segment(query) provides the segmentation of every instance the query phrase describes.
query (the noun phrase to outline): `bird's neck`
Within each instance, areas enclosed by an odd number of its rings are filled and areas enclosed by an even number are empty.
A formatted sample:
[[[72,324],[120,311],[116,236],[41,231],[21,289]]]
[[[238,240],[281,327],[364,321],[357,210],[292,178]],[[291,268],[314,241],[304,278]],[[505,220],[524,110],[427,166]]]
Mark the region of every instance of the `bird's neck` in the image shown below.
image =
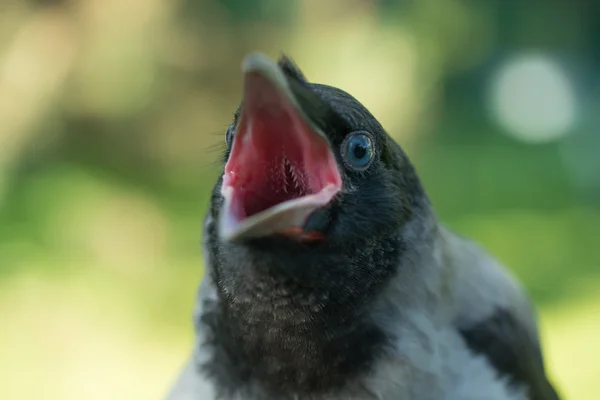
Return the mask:
[[[270,243],[263,248],[257,247],[250,250],[232,246],[228,247],[218,241],[213,225],[209,223],[206,228],[205,252],[210,269],[209,276],[214,295],[197,319],[198,335],[205,348],[209,349],[213,357],[205,366],[221,388],[257,384],[272,393],[274,398],[287,398],[290,394],[305,397],[342,387],[357,379],[360,373],[370,370],[392,337],[374,318],[382,296],[392,282],[401,278],[403,268],[403,259],[416,260],[412,250],[408,251],[400,236],[385,238],[362,245],[349,247],[343,252],[333,251],[329,248],[312,248],[308,252],[286,247],[284,243]],[[421,231],[407,224],[402,235],[415,243],[420,242]],[[383,320],[394,317],[388,314]]]
[[[270,244],[263,249],[224,248],[208,226],[208,240],[206,252],[215,295],[212,306],[207,307],[197,322],[199,331],[209,332],[207,345],[218,360],[208,364],[221,366],[211,373],[224,381],[255,382],[276,394],[274,398],[286,398],[278,395],[292,393],[309,395],[343,386],[361,371],[366,371],[386,341],[386,334],[371,319],[372,305],[381,289],[395,273],[402,248],[391,238],[358,250],[341,253],[319,248],[296,254],[282,243]]]
[[[221,365],[227,365],[228,381],[232,376],[241,381],[255,380],[268,390],[277,393],[315,393],[343,385],[360,370],[365,370],[379,346],[384,343],[384,334],[379,328],[365,318],[358,309],[349,304],[339,304],[315,294],[305,294],[298,288],[284,285],[256,288],[258,297],[247,302],[234,302],[221,295],[211,317],[203,319],[209,323],[208,328],[214,332],[212,346],[217,350],[214,354],[221,358]]]

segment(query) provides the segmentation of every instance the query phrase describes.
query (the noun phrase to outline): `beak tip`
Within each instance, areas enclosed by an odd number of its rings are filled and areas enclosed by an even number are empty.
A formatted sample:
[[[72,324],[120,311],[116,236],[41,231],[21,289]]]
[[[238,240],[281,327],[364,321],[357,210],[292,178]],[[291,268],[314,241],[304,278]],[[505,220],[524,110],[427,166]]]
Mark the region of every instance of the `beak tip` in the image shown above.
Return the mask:
[[[247,76],[248,74],[255,73],[261,75],[281,87],[287,87],[287,81],[283,72],[277,63],[263,53],[257,52],[249,54],[245,57],[242,63],[242,73]]]
[[[270,69],[277,66],[268,56],[263,53],[255,52],[247,55],[244,59],[242,63],[242,71],[245,73],[252,72],[258,70]]]

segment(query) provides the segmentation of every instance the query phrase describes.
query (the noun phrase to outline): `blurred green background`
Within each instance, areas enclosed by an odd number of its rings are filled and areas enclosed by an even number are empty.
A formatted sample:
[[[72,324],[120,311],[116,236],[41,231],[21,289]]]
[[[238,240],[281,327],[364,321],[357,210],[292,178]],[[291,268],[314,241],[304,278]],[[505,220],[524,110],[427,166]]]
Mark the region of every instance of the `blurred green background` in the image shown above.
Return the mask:
[[[211,187],[218,174],[218,150],[241,94],[240,62],[246,53],[259,50],[276,57],[282,50],[294,58],[311,80],[341,87],[360,99],[403,145],[417,167],[441,218],[454,229],[479,241],[514,270],[538,304],[549,370],[566,399],[597,400],[600,393],[600,173],[600,3],[589,0],[394,0],[0,0],[0,399],[161,399],[193,346],[191,316],[196,288],[202,276],[201,225]]]

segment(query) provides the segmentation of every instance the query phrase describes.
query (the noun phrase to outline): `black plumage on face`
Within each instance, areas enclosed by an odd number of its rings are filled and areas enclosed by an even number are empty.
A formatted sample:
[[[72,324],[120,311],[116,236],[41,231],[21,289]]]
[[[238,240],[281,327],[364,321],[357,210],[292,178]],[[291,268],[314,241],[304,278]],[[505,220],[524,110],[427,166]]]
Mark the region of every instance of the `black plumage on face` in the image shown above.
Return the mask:
[[[261,55],[247,57],[244,98],[227,133],[226,166],[213,191],[210,223],[207,229],[207,259],[222,302],[213,326],[225,359],[236,359],[226,374],[211,372],[228,380],[233,374],[243,380],[254,377],[275,392],[312,393],[340,385],[368,366],[389,338],[368,316],[369,307],[401,266],[401,259],[408,246],[405,237],[407,223],[428,211],[427,200],[412,166],[402,151],[368,110],[349,94],[337,88],[309,82],[291,60],[283,56],[276,65]]]

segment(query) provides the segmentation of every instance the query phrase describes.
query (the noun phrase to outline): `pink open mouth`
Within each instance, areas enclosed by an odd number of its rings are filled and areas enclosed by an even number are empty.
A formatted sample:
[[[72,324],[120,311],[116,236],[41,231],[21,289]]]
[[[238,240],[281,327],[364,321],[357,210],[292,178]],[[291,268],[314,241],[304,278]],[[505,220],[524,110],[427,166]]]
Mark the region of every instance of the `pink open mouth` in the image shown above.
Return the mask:
[[[317,209],[328,204],[341,189],[342,182],[335,158],[325,137],[307,121],[297,104],[283,73],[276,64],[264,56],[252,55],[244,61],[245,82],[242,109],[229,159],[225,167],[222,190],[225,201],[220,223],[220,233],[223,238],[229,240],[268,235],[302,227],[310,214]]]

